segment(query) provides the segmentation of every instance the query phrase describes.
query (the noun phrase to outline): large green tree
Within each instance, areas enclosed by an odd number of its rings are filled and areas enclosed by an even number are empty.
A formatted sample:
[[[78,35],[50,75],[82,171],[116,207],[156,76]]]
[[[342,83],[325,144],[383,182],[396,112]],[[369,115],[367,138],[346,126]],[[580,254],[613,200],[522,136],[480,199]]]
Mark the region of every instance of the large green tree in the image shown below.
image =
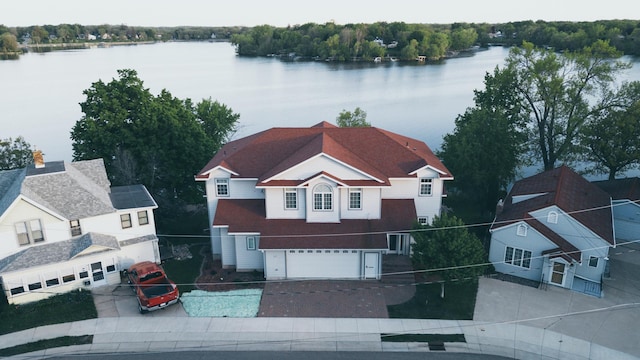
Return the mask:
[[[172,204],[180,201],[192,202],[197,200],[202,191],[193,180],[193,176],[215,153],[234,131],[239,116],[223,105],[208,99],[194,105],[190,99],[182,100],[173,96],[165,89],[155,97],[144,85],[135,70],[118,70],[118,78],[106,83],[101,80],[96,82],[82,93],[87,97],[80,105],[84,115],[74,126],[71,133],[74,160],[102,158],[113,185],[125,185],[133,183],[143,183],[160,203],[164,201],[163,205]]]
[[[515,47],[511,49],[503,70],[506,74],[499,72],[494,76],[515,76],[515,82],[498,82],[498,84],[507,84],[511,87],[502,92],[512,91],[519,96],[521,114],[528,119],[531,143],[531,151],[535,158],[543,164],[545,170],[553,169],[558,161],[569,162],[574,161],[579,152],[577,138],[583,125],[590,119],[600,114],[602,110],[611,106],[612,99],[608,97],[617,75],[621,70],[629,68],[629,63],[613,60],[621,54],[605,41],[598,41],[576,52],[559,54],[549,49],[535,47],[532,43],[524,42],[522,47]]]
[[[603,114],[586,125],[581,134],[580,141],[585,150],[586,159],[591,162],[588,171],[598,174],[608,174],[608,179],[613,180],[617,175],[640,165],[640,82],[634,82],[629,84],[625,84],[621,90],[622,95],[620,106],[609,109]],[[624,99],[631,100],[630,104],[626,107]]]
[[[521,115],[519,94],[506,90],[515,86],[515,78],[506,71],[496,69],[493,74],[487,73],[485,77],[485,90],[476,90],[474,98],[475,106],[456,118],[454,131],[444,136],[442,147],[438,154],[448,168],[455,176],[451,198],[465,204],[469,211],[467,221],[480,222],[492,219],[496,203],[516,176],[519,168],[525,162],[526,144],[525,122]]]
[[[371,125],[366,119],[367,115],[366,111],[363,110],[358,107],[356,107],[353,112],[343,109],[340,113],[336,119],[337,125],[340,127],[370,127]]]
[[[477,281],[477,277],[484,273],[487,266],[487,256],[482,244],[475,234],[469,232],[463,221],[455,217],[444,214],[439,217],[435,217],[431,225],[416,225],[412,233],[415,243],[412,248],[413,252],[411,257],[415,268],[423,270],[433,270],[434,274],[439,275],[445,281],[455,280],[460,281]],[[442,282],[442,297],[444,297],[444,282]]]
[[[22,136],[20,136],[14,139],[10,138],[4,139],[0,139],[0,170],[5,170],[23,168],[27,165],[33,163],[33,157],[31,147]]]

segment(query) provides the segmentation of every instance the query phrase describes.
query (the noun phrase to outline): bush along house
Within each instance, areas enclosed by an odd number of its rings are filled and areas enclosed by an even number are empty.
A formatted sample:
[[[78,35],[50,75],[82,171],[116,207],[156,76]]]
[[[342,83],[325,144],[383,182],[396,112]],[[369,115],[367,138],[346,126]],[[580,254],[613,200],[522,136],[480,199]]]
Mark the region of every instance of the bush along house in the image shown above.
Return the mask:
[[[40,300],[49,296],[79,288],[91,288],[104,285],[120,283],[120,271],[137,262],[144,261],[160,262],[153,210],[158,206],[143,185],[119,186],[111,188],[102,159],[73,162],[44,162],[41,152],[35,151],[34,156],[35,164],[22,169],[0,171],[0,277],[8,302],[16,304]]]
[[[374,127],[340,128],[325,121],[309,128],[274,128],[227,143],[196,176],[196,180],[205,182],[211,230],[212,255],[220,258],[224,267],[244,271],[264,271],[265,279],[380,279],[382,255],[389,254],[409,256],[411,243],[410,230],[415,222],[428,223],[440,213],[445,181],[454,178],[424,142]]]

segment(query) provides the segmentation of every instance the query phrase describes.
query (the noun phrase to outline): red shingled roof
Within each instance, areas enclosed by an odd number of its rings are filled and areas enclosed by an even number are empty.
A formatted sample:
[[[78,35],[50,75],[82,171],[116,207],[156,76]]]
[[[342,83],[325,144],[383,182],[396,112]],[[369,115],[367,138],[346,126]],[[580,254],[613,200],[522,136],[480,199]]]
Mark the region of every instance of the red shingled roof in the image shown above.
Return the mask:
[[[323,122],[309,128],[273,128],[226,144],[195,177],[199,179],[206,179],[209,171],[219,166],[229,169],[238,174],[238,177],[265,180],[289,168],[320,154],[332,157],[387,184],[390,177],[413,177],[410,173],[426,166],[430,166],[440,172],[442,177],[453,177],[449,171],[424,142],[373,127],[341,128]]]
[[[613,235],[613,229],[610,196],[604,191],[582,177],[566,166],[563,166],[517,181],[507,196],[502,212],[497,215],[492,230],[523,220],[532,218],[528,213],[544,208],[555,205],[602,238],[611,244],[616,244]],[[540,231],[563,250],[571,250],[568,246],[557,238]],[[525,195],[541,194],[529,199],[513,204],[513,196]],[[541,223],[534,228],[546,227]]]
[[[339,223],[308,223],[303,219],[266,219],[264,199],[219,199],[213,226],[228,226],[229,233],[260,233],[259,249],[387,249],[386,233],[396,231],[409,231],[417,217],[414,203],[412,199],[390,199],[382,200],[382,219],[375,220],[357,219],[344,219]]]

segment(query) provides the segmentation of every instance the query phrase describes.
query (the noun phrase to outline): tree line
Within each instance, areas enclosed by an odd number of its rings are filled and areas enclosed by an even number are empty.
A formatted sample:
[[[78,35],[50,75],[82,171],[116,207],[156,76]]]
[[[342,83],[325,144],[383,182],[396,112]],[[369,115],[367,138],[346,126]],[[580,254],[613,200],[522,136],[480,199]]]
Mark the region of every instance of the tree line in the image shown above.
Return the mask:
[[[520,46],[525,41],[541,47],[548,47],[557,51],[577,51],[600,39],[607,42],[625,54],[634,55],[640,54],[640,48],[637,44],[640,39],[640,22],[636,20],[603,20],[591,22],[565,22],[525,21],[500,24],[474,23],[456,23],[448,25],[418,24],[408,24],[403,22],[338,25],[334,23],[317,24],[313,23],[291,26],[285,28],[266,25],[257,26],[231,36],[231,41],[236,46],[238,55],[253,56],[293,56],[312,59],[343,61],[362,60],[371,60],[377,57],[393,57],[403,60],[414,60],[419,56],[424,56],[428,59],[437,60],[475,45],[485,46],[492,44]]]
[[[23,27],[7,27],[0,24],[0,51],[4,53],[16,52],[20,50],[21,45],[43,46],[59,44],[81,44],[92,41],[111,42],[171,41],[202,41],[215,39],[228,41],[233,33],[244,31],[245,27],[194,27],[190,26],[176,27],[143,27],[123,25],[110,25],[106,24],[100,25],[63,24],[55,25],[38,25]]]

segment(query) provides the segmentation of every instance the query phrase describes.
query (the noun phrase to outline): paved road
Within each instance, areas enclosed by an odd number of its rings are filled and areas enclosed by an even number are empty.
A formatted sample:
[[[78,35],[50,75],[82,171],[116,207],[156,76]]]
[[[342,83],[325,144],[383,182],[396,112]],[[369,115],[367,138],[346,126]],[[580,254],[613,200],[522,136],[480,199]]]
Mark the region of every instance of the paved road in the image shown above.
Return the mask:
[[[447,353],[413,353],[405,352],[387,353],[365,352],[277,352],[254,351],[256,352],[182,352],[160,353],[128,354],[112,354],[114,355],[101,354],[99,359],[112,360],[162,360],[166,359],[199,360],[221,359],[230,360],[297,360],[301,359],[310,360],[324,360],[328,359],[337,360],[416,360],[420,359],[433,360],[493,360],[510,359],[508,358],[494,355]],[[74,356],[73,359],[82,360],[95,360],[97,355],[84,355]],[[53,357],[50,359],[68,359],[68,357]]]

